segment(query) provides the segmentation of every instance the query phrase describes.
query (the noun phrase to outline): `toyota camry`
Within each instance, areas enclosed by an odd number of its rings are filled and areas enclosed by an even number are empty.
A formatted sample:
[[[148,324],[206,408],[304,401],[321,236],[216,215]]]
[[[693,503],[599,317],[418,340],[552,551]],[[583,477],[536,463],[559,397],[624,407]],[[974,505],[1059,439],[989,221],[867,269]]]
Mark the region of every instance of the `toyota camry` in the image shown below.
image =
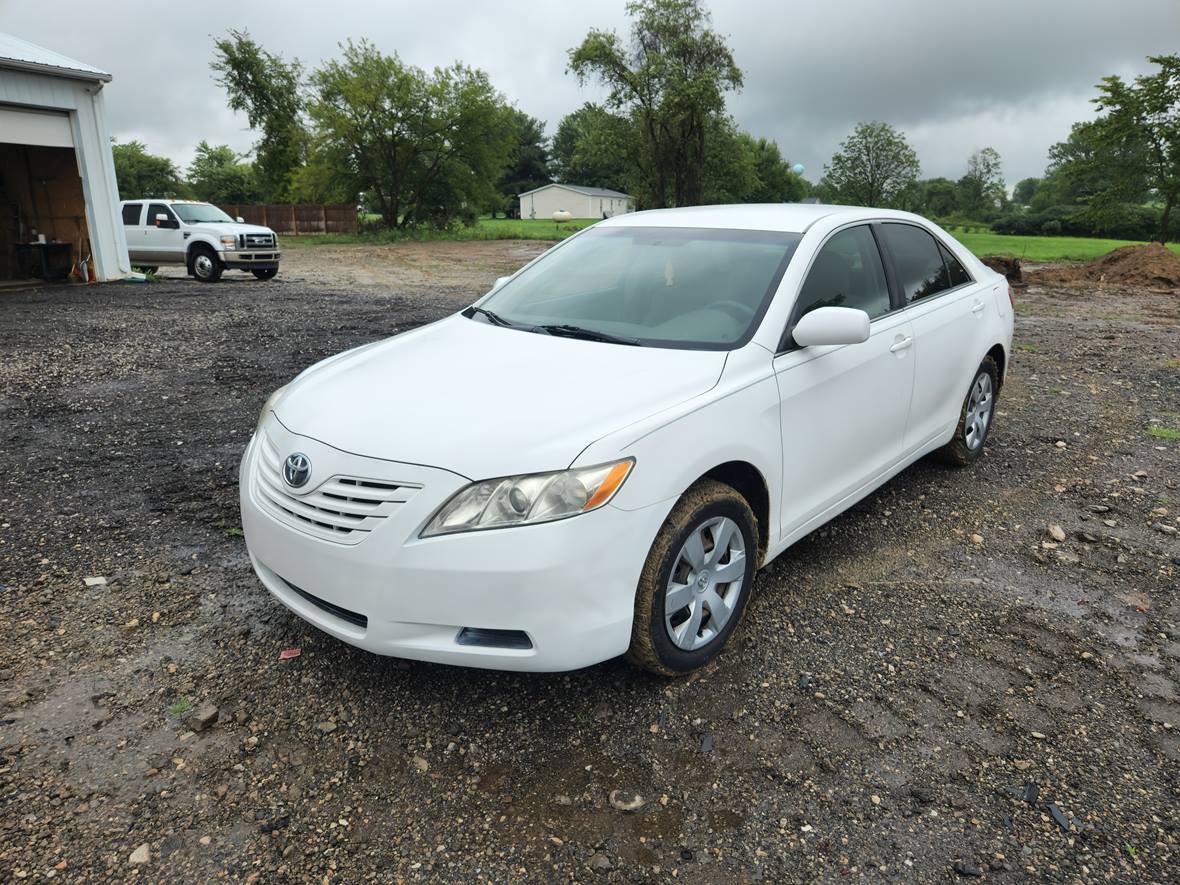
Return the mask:
[[[760,567],[917,460],[935,451],[952,464],[968,465],[982,455],[1007,367],[1013,327],[1012,293],[1006,282],[931,221],[903,212],[820,205],[768,205],[672,209],[621,215],[598,223],[549,250],[461,312],[427,326],[332,357],[306,370],[267,401],[241,465],[243,527],[254,569],[265,588],[299,616],[343,641],[379,654],[480,667],[549,672],[581,667],[623,654],[643,667],[668,675],[689,672],[714,658],[740,624]]]

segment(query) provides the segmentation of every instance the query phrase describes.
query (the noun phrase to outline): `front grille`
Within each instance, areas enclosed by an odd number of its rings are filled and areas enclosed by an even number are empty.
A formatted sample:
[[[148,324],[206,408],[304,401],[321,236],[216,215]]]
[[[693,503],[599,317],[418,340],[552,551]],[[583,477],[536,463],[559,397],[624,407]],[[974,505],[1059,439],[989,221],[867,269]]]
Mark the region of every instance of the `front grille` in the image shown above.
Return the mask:
[[[250,249],[273,248],[275,244],[275,239],[273,234],[269,233],[246,233],[243,239],[243,247]]]
[[[363,629],[367,629],[367,616],[343,608],[320,598],[292,584],[284,579],[280,578],[286,587],[311,604],[336,617]]]
[[[422,487],[412,484],[344,476],[332,476],[306,494],[292,495],[282,478],[280,454],[269,438],[263,434],[255,474],[255,488],[257,497],[274,516],[292,527],[323,539],[345,544],[357,544]]]

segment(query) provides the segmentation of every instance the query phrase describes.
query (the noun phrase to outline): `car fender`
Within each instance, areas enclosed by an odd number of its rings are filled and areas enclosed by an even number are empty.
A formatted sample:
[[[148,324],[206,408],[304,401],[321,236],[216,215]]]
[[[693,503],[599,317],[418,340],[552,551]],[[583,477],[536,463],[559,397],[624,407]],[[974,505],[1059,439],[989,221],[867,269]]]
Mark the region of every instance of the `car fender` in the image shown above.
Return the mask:
[[[780,402],[770,354],[756,344],[730,355],[720,383],[708,393],[606,435],[588,446],[571,466],[595,465],[624,457],[635,457],[635,467],[611,504],[623,510],[636,510],[662,502],[669,509],[693,483],[720,465],[737,461],[749,463],[760,473],[766,485],[770,502],[769,533],[773,538],[777,531],[781,460]]]

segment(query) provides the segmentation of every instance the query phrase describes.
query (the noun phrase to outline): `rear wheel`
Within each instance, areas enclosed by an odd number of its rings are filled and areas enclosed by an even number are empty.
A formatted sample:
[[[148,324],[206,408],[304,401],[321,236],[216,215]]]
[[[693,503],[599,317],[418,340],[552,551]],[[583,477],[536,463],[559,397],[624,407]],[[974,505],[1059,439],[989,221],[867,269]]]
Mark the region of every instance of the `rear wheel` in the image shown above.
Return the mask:
[[[253,275],[259,280],[264,281],[269,280],[275,277],[278,271],[278,268],[267,268],[263,269],[256,269],[252,271]]]
[[[965,399],[958,424],[951,440],[941,451],[943,460],[953,465],[966,466],[981,457],[994,414],[998,381],[998,368],[993,358],[987,355],[977,370]]]
[[[212,283],[219,280],[224,269],[223,264],[212,249],[203,245],[198,245],[193,247],[189,260],[189,273],[199,281]]]
[[[678,675],[702,667],[718,654],[741,619],[751,589],[759,558],[756,519],[747,501],[731,487],[712,480],[702,480],[689,489],[673,509],[653,544],[639,582],[629,659],[638,666],[663,675]]]

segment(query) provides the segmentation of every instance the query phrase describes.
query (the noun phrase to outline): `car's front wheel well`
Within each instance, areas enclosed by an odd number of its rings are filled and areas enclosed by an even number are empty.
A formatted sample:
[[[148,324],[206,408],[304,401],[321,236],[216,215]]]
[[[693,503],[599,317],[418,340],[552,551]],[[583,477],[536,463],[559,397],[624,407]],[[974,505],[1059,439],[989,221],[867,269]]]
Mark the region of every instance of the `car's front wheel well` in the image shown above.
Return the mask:
[[[769,547],[769,494],[763,474],[754,465],[744,461],[730,461],[713,468],[699,479],[712,479],[730,486],[746,500],[755,516],[760,550],[759,563]]]

